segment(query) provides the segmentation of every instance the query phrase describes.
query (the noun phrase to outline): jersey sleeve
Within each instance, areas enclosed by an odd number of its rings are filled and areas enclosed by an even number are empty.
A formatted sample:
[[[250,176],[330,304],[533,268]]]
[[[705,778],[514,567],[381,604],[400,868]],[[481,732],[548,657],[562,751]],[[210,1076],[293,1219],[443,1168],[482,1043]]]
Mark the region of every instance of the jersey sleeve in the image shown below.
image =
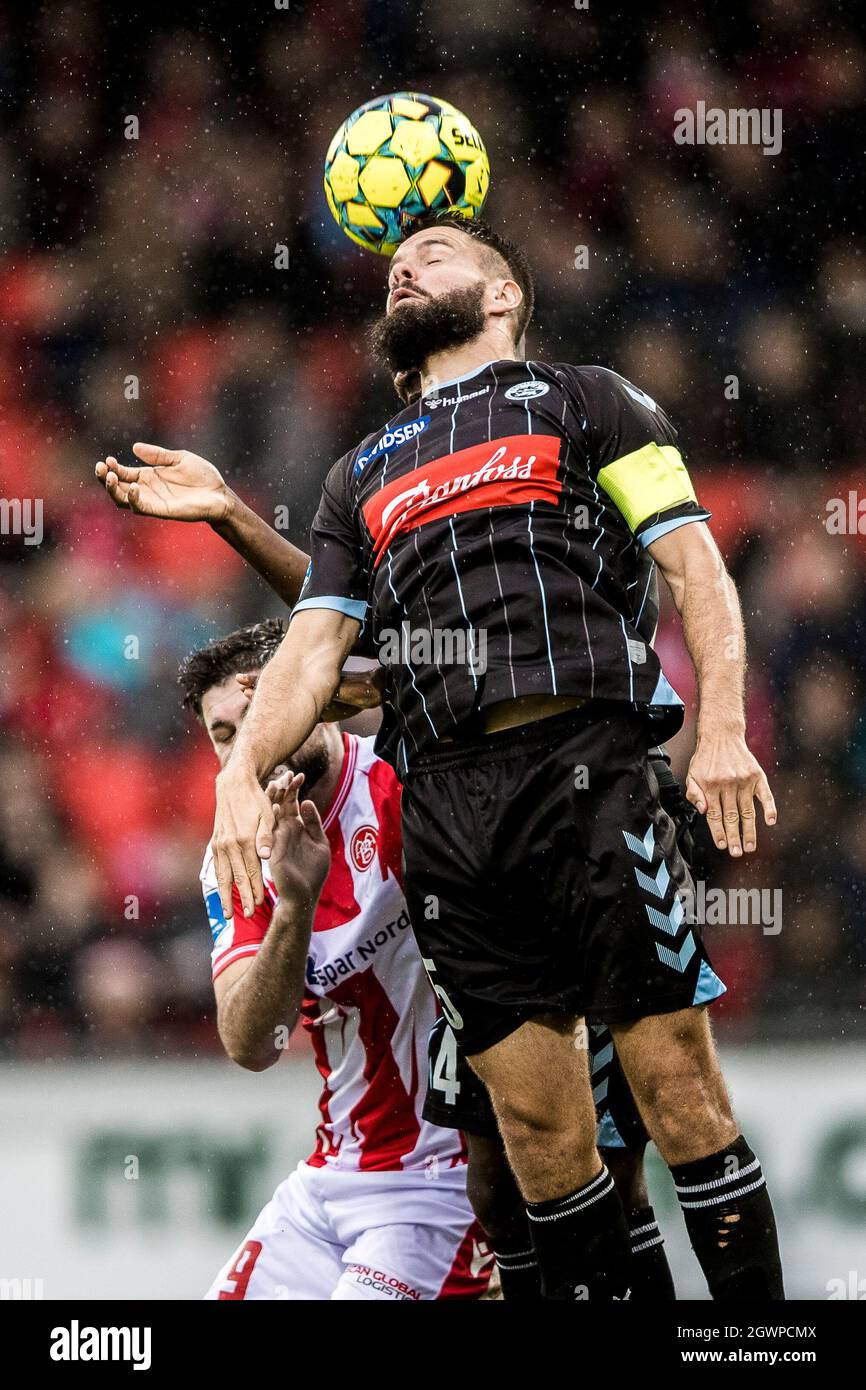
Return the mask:
[[[216,979],[226,967],[235,961],[256,954],[269,926],[273,912],[273,904],[266,884],[266,895],[262,903],[256,906],[251,918],[244,917],[237,886],[233,885],[233,915],[231,921],[227,921],[224,914],[213,868],[212,855],[205,858],[201,876],[202,891],[213,942],[211,955],[212,979]]]
[[[621,513],[632,532],[644,547],[668,532],[695,521],[708,520],[711,514],[700,505],[677,444],[677,432],[667,416],[650,396],[610,370],[599,367],[570,368],[570,381],[583,406],[593,476]]]
[[[305,609],[318,608],[332,609],[356,619],[363,624],[366,612],[369,584],[363,563],[361,540],[354,522],[351,492],[351,457],[349,453],[335,464],[324,482],[319,506],[311,530],[311,558],[299,599],[293,610],[293,615]]]

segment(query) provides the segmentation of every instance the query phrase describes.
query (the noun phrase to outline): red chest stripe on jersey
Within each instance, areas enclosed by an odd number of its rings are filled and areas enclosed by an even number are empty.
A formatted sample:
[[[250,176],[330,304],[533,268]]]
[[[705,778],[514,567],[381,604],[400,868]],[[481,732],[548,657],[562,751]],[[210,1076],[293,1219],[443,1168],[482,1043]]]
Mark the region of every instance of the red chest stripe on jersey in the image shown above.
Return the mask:
[[[353,876],[346,855],[346,848],[339,822],[330,825],[326,833],[331,851],[331,867],[321,893],[313,919],[313,932],[321,932],[340,927],[354,920],[359,914],[361,909],[355,895]]]
[[[539,502],[558,503],[562,482],[557,480],[561,437],[545,435],[512,435],[489,441],[440,457],[398,478],[377,492],[363,507],[363,516],[373,541],[375,566],[379,563],[395,537],[429,522],[476,509]]]
[[[400,812],[401,786],[392,768],[382,760],[378,760],[371,766],[368,776],[368,784],[379,827],[377,847],[380,868],[383,881],[387,880],[390,871],[403,888],[402,846]]]
[[[342,1135],[334,1136],[329,1104],[333,1095],[329,1085],[331,1071],[326,1047],[321,1028],[315,1026],[321,1017],[320,999],[305,994],[301,1010],[304,1024],[310,1035],[316,1066],[324,1082],[318,1104],[322,1119],[316,1130],[316,1149],[306,1162],[312,1167],[326,1167],[327,1158],[338,1155],[344,1139]]]
[[[361,1099],[352,1109],[350,1120],[354,1132],[360,1139],[359,1170],[402,1169],[402,1160],[415,1149],[420,1133],[416,1104],[419,1082],[414,1040],[411,1047],[411,1073],[407,1090],[392,1045],[400,1023],[399,1015],[371,968],[353,978],[342,982],[330,991],[328,997],[347,1008],[356,1007],[359,1012],[359,1035],[365,1051],[364,1078],[367,1084]]]

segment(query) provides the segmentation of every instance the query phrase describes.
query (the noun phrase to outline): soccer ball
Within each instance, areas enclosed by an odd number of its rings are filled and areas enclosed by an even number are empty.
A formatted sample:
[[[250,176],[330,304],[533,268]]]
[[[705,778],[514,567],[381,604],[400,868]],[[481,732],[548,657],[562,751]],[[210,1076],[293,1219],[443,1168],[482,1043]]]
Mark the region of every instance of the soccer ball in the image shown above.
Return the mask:
[[[451,104],[423,94],[403,92],[373,99],[356,110],[336,132],[325,159],[324,189],[330,211],[346,235],[361,246],[389,257],[407,233],[414,218],[427,211],[453,210],[469,218],[482,212],[489,186],[489,163],[484,144],[471,122]]]

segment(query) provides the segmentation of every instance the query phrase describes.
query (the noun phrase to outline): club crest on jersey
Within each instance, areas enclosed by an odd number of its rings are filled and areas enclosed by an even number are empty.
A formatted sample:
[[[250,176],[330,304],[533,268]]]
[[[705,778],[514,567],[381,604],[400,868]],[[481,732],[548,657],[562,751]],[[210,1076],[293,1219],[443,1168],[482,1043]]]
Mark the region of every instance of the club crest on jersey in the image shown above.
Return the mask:
[[[360,872],[368,869],[376,856],[378,837],[376,828],[366,823],[357,829],[352,836],[350,844],[350,855],[355,866]]]
[[[367,465],[381,455],[393,452],[425,430],[430,423],[430,416],[426,415],[384,433],[372,448],[360,455],[356,461],[353,470],[353,475],[357,478]]]
[[[504,392],[505,398],[514,402],[519,402],[541,397],[549,391],[550,387],[548,383],[536,380],[530,380],[516,384]]]

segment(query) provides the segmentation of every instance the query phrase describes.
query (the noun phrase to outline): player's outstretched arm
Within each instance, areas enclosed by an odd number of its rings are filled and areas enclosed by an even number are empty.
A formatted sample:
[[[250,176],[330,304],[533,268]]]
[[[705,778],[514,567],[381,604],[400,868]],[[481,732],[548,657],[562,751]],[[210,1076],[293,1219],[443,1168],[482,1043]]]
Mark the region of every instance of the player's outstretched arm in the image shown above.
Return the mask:
[[[215,870],[225,917],[232,915],[232,882],[236,883],[245,917],[250,916],[264,894],[260,860],[271,856],[274,822],[272,806],[261,784],[279,762],[291,755],[309,735],[339,685],[342,666],[360,631],[359,621],[331,608],[310,608],[297,613],[277,653],[265,667],[227,765],[216,778],[216,812],[212,844]]]
[[[775,824],[777,810],[764,772],[747,747],[744,706],[745,638],[737,592],[709,530],[703,522],[693,522],[665,534],[647,547],[666,580],[682,618],[685,641],[697,675],[699,702],[696,749],[690,764],[686,784],[686,796],[706,817],[716,845],[737,857],[756,848],[755,796],[761,803],[766,825]]]
[[[298,599],[310,557],[286,540],[236,495],[213,464],[187,450],[170,450],[148,443],[135,443],[132,450],[145,467],[127,467],[110,455],[96,465],[96,476],[116,505],[142,516],[186,522],[206,522],[251,566],[290,608]]]
[[[384,682],[384,673],[380,667],[374,670],[358,671],[343,671],[336,691],[332,699],[322,712],[321,718],[323,722],[336,722],[349,719],[363,711],[380,708],[383,702]],[[235,677],[249,703],[251,700],[261,673],[257,672],[240,673]]]
[[[303,1001],[306,963],[315,908],[330,867],[330,850],[316,808],[310,800],[299,804],[298,796],[303,780],[302,775],[294,775],[268,790],[276,818],[270,868],[279,897],[259,951],[230,965],[215,981],[220,1038],[230,1058],[248,1070],[261,1071],[273,1065],[297,1023]]]

